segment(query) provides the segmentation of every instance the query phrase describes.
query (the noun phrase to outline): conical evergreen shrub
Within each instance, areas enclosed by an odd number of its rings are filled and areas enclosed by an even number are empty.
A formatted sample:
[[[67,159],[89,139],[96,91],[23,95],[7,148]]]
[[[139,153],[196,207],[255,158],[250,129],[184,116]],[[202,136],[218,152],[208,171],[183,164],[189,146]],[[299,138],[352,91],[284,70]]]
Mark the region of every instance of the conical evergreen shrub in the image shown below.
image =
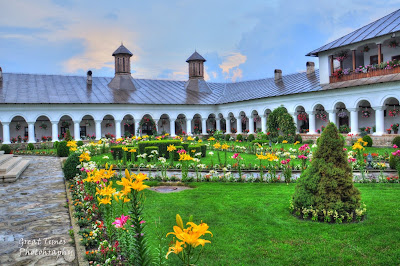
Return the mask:
[[[361,207],[361,202],[360,191],[354,185],[352,171],[351,167],[347,160],[347,155],[344,149],[344,142],[335,125],[331,122],[323,132],[318,141],[318,146],[313,155],[312,163],[300,177],[296,188],[291,207],[295,215],[316,220],[329,222],[333,221],[340,222],[345,221],[360,220],[364,215],[366,211],[365,207]]]

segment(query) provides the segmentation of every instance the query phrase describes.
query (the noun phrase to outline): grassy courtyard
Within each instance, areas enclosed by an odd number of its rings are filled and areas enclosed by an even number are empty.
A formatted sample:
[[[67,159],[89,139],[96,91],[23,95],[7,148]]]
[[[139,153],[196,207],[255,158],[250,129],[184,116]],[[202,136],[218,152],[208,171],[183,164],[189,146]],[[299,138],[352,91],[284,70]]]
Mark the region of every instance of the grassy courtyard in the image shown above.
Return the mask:
[[[161,219],[163,232],[170,232],[175,224],[175,216],[178,212],[186,222],[190,214],[194,216],[195,223],[202,220],[208,224],[214,237],[206,237],[213,242],[206,245],[205,251],[199,265],[307,265],[378,265],[394,265],[400,263],[400,232],[399,228],[400,220],[400,200],[398,196],[400,192],[399,184],[355,184],[361,191],[363,202],[367,204],[368,214],[365,220],[360,223],[342,224],[330,224],[299,220],[288,212],[289,201],[295,189],[295,184],[215,183],[196,183],[196,188],[175,193],[164,194],[145,190],[146,198],[144,216],[148,223],[149,238],[156,247],[155,238],[154,221]],[[167,262],[174,266],[179,261],[172,254]],[[169,236],[167,242],[171,241],[173,236]]]

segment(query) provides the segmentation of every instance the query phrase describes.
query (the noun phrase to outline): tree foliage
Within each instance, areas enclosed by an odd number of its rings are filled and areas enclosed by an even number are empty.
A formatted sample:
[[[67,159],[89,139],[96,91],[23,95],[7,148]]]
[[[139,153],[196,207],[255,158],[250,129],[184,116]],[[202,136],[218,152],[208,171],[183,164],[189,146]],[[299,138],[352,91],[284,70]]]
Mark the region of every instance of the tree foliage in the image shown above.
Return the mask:
[[[347,156],[344,150],[344,142],[338,133],[336,126],[331,122],[323,132],[318,142],[318,147],[314,153],[311,164],[301,176],[297,185],[293,199],[293,206],[298,209],[313,207],[319,210],[336,210],[341,216],[345,213],[352,213],[361,206],[360,199],[361,199],[359,190],[354,186],[352,178],[352,170],[347,160]]]
[[[270,113],[268,117],[267,124],[268,130],[272,139],[277,139],[279,135],[284,137],[283,138],[289,142],[293,143],[295,134],[296,133],[296,129],[293,117],[290,115],[285,107],[282,106],[275,109]]]

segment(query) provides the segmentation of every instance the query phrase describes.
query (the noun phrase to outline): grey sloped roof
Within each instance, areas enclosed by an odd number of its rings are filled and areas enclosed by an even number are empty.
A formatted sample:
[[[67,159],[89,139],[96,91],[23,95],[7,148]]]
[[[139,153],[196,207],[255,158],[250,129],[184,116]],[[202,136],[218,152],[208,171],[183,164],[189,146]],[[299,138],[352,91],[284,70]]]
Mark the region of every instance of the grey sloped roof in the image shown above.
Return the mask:
[[[80,76],[45,75],[3,73],[3,80],[0,84],[0,104],[76,104],[160,104],[164,105],[175,104],[188,104],[192,105],[201,104],[218,104],[284,95],[322,90],[319,84],[319,70],[315,74],[309,75],[305,73],[300,73],[283,76],[282,80],[276,83],[273,78],[233,83],[217,83],[200,81],[199,90],[190,90],[185,88],[186,81],[139,79],[130,78],[135,88],[117,89],[110,88],[108,85],[113,78],[109,77],[92,77],[92,85],[86,85],[86,77]],[[206,90],[203,86],[207,86]]]
[[[324,51],[347,45],[353,43],[359,42],[377,37],[395,32],[400,31],[400,9],[399,9],[373,22],[350,33],[317,49],[310,52],[306,56],[318,56],[318,53]]]
[[[321,90],[319,78],[319,70],[315,70],[315,74],[308,75],[304,72],[282,76],[282,80],[275,82],[275,78],[270,78],[258,80],[247,81],[227,84],[224,94],[218,103],[225,103],[249,100],[263,98],[280,96],[301,93],[317,91]]]
[[[206,61],[199,53],[198,54],[196,50],[186,61],[186,62],[193,61],[201,61],[205,62]]]
[[[122,43],[121,46],[115,50],[113,54],[111,55],[114,56],[118,54],[129,54],[131,56],[133,55]]]

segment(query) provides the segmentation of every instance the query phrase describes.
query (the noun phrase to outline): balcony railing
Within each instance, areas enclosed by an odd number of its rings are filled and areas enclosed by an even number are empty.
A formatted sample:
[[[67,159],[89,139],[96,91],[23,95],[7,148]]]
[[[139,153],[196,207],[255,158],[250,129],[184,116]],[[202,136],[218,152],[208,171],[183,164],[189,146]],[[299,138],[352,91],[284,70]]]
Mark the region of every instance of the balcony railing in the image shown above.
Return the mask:
[[[394,67],[396,68],[388,69],[381,69],[371,70],[371,69],[366,73],[353,73],[346,75],[344,75],[340,77],[330,76],[330,83],[334,83],[339,82],[353,80],[364,78],[366,78],[380,76],[400,73],[400,67]]]

